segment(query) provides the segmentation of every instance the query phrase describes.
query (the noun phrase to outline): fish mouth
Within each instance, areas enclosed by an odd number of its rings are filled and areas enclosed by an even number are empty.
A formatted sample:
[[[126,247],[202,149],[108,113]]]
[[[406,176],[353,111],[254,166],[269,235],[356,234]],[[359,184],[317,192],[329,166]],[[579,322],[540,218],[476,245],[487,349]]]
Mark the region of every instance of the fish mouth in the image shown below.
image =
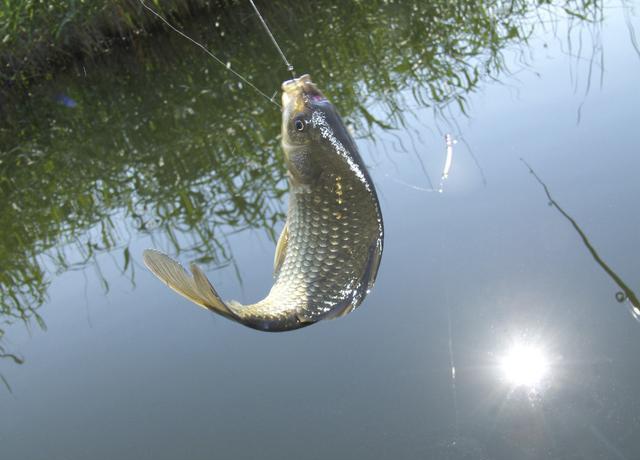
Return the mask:
[[[282,83],[282,88],[283,92],[282,97],[282,103],[283,109],[289,107],[294,111],[298,112],[304,110],[306,103],[313,101],[327,100],[324,96],[312,81],[309,74],[305,74],[299,77],[289,80]]]

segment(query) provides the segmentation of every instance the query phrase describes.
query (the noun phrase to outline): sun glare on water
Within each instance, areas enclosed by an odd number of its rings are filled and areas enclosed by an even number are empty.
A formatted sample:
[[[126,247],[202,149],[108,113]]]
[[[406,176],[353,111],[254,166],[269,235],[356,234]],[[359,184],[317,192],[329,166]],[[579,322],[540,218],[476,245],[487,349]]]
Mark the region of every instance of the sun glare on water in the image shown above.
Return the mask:
[[[550,362],[544,351],[541,347],[529,344],[519,343],[514,343],[507,351],[500,361],[500,369],[505,380],[513,386],[526,387],[532,389],[536,388],[549,376],[550,368]]]

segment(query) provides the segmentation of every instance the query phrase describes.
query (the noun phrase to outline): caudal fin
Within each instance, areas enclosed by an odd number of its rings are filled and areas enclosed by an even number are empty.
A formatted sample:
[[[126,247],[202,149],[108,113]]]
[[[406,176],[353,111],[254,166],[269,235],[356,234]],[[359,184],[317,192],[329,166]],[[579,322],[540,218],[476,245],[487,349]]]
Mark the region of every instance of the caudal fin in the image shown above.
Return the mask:
[[[201,269],[195,264],[191,265],[193,276],[186,271],[180,263],[163,253],[156,250],[148,249],[143,252],[143,260],[148,269],[173,290],[195,303],[203,307],[216,312],[230,319],[237,320],[237,316],[231,309],[219,296]]]

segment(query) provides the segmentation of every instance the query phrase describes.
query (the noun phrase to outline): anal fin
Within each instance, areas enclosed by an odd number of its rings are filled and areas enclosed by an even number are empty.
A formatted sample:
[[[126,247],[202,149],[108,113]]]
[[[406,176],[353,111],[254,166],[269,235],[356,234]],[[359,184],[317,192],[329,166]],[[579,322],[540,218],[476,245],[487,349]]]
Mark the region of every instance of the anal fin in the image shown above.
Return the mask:
[[[284,261],[287,249],[289,237],[288,224],[285,225],[279,237],[275,252],[274,259],[274,277],[278,276],[280,269]]]

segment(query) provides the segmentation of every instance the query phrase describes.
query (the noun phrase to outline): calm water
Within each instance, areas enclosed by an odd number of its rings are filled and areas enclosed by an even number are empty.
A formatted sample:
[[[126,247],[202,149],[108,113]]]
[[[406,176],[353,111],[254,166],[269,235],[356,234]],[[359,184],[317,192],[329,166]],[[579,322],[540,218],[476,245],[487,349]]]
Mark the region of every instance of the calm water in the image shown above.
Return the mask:
[[[438,1],[414,6],[372,2],[348,8],[296,5],[263,11],[299,72],[309,72],[351,125],[380,195],[386,230],[385,251],[376,286],[358,310],[344,318],[282,335],[256,332],[197,308],[165,287],[140,265],[143,248],[158,247],[184,261],[199,260],[223,297],[249,302],[262,298],[271,286],[273,251],[286,212],[286,184],[278,143],[278,109],[236,81],[194,47],[172,35],[155,37],[83,64],[33,89],[0,125],[0,235],[2,328],[0,370],[0,458],[7,459],[194,459],[227,458],[631,459],[640,458],[640,361],[640,325],[633,317],[633,295],[640,294],[640,256],[638,85],[640,58],[634,33],[640,26],[637,5],[613,2],[602,7],[579,2],[541,9],[520,0],[507,7]],[[271,95],[288,75],[245,5],[190,25],[188,29]],[[456,139],[450,176],[441,183],[448,132]]]

